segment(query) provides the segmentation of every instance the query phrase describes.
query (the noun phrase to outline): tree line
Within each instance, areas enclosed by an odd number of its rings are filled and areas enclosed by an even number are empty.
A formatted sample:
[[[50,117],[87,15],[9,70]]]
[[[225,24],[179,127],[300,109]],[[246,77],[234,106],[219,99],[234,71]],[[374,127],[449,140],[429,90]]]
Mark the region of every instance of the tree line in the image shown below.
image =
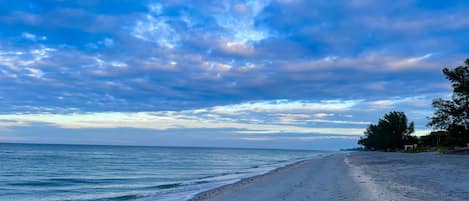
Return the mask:
[[[414,122],[408,122],[406,115],[402,112],[393,111],[387,114],[375,124],[370,124],[365,131],[363,137],[359,139],[358,144],[359,144],[370,150],[397,150],[402,149],[405,144],[418,144],[425,146],[465,146],[469,141],[469,59],[465,59],[464,65],[453,68],[444,68],[443,73],[450,82],[453,89],[452,97],[447,100],[439,98],[433,100],[432,105],[435,109],[433,116],[429,118],[428,126],[434,129],[430,134],[419,138],[411,135],[414,131]]]

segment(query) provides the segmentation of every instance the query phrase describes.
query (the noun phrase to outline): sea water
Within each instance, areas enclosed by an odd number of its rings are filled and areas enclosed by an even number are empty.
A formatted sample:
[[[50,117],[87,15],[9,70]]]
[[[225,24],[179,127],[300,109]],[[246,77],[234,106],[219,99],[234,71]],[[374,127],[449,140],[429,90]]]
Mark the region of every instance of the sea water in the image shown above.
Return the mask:
[[[260,174],[296,161],[327,154],[330,152],[287,150],[208,148],[162,147],[114,146],[74,145],[10,144],[0,144],[0,201],[20,201],[25,200],[46,201],[71,200],[76,201],[133,200],[144,200],[179,201],[186,200],[200,192],[237,181],[243,178]]]

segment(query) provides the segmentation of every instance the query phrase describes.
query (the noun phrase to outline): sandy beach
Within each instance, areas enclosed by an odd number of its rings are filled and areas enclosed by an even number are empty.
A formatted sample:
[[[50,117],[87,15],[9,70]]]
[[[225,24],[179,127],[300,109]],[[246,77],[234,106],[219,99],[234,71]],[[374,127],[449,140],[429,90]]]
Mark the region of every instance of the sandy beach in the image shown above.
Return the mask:
[[[306,160],[277,169],[266,174],[244,179],[239,182],[198,194],[191,201],[280,201],[341,200],[361,201],[372,200],[412,200],[469,200],[469,161],[467,156],[449,155],[444,155],[436,153],[407,154],[397,153],[353,152],[336,154],[316,159]]]

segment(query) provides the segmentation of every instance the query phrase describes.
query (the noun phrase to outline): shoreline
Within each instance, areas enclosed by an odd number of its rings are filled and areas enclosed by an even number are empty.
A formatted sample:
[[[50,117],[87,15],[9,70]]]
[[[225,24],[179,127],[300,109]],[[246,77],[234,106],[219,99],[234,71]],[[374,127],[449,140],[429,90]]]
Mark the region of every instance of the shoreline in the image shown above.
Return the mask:
[[[357,185],[355,180],[350,175],[344,161],[349,152],[341,152],[298,161],[275,169],[263,174],[242,179],[234,183],[221,186],[207,191],[200,192],[187,201],[259,201],[267,200],[271,201],[300,200],[348,200],[365,201],[367,193]],[[311,178],[318,177],[315,179]]]
[[[227,184],[207,190],[198,193],[194,195],[189,199],[186,201],[201,201],[207,199],[212,196],[215,196],[225,190],[231,188],[236,188],[236,186],[240,185],[244,185],[252,182],[257,179],[264,177],[268,177],[269,175],[274,174],[277,172],[287,169],[294,166],[300,165],[306,161],[315,160],[321,158],[329,156],[327,155],[319,155],[321,156],[317,156],[314,158],[304,159],[290,163],[280,167],[273,169],[261,174],[248,177],[245,178],[241,178],[240,180],[233,183]]]

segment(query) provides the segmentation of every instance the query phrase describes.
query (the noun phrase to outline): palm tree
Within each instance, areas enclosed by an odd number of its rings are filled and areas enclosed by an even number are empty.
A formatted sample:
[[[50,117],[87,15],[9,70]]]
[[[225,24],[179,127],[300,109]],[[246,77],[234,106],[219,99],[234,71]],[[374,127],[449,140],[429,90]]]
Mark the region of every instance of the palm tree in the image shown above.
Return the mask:
[[[378,124],[372,124],[366,129],[365,133],[365,137],[360,139],[358,143],[364,146],[369,149],[378,150],[393,150],[402,148],[404,144],[409,143],[414,143],[416,140],[416,138],[410,135],[414,132],[414,123],[412,122],[408,123],[408,120],[405,114],[406,113],[394,111],[387,114],[381,119],[379,120]]]

